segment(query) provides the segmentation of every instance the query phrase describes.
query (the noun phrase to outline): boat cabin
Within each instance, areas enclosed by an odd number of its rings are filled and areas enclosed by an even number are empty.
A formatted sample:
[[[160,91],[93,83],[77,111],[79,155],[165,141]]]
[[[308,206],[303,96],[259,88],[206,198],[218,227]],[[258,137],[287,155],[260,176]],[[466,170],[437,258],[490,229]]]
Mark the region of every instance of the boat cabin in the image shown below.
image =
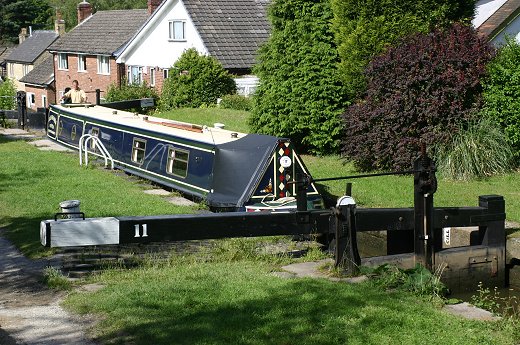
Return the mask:
[[[86,150],[90,153],[110,160],[114,167],[179,191],[189,196],[205,200],[211,209],[256,211],[265,210],[282,210],[295,207],[295,185],[286,183],[292,181],[297,174],[309,174],[304,163],[294,150],[290,140],[266,135],[240,133],[224,129],[217,124],[213,126],[198,125],[114,109],[97,105],[84,104],[80,105],[51,105],[47,125],[47,134],[50,139],[70,148]],[[308,208],[323,208],[323,200],[312,184],[308,190]]]

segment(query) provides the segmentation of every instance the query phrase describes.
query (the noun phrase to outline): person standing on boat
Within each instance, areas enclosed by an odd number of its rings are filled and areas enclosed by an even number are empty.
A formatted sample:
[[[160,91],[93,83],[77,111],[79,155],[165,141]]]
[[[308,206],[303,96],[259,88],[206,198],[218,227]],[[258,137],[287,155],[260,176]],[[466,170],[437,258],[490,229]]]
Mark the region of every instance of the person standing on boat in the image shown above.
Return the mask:
[[[73,80],[72,83],[72,89],[64,94],[61,99],[62,100],[68,98],[71,100],[71,103],[86,103],[87,99],[85,92],[81,89],[79,87],[79,83],[77,80]]]

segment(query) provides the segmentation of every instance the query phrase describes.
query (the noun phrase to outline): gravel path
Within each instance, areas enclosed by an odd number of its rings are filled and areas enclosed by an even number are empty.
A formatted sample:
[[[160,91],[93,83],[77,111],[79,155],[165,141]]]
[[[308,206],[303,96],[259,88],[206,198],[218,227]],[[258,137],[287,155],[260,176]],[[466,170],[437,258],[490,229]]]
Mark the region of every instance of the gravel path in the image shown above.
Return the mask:
[[[30,260],[24,257],[9,241],[2,237],[2,232],[0,228],[0,344],[5,345],[23,344],[32,345],[61,345],[65,344],[92,345],[97,344],[86,338],[85,331],[92,322],[86,318],[77,317],[70,314],[60,307],[60,303],[66,294],[48,289],[40,283],[43,268],[48,265],[48,260]]]

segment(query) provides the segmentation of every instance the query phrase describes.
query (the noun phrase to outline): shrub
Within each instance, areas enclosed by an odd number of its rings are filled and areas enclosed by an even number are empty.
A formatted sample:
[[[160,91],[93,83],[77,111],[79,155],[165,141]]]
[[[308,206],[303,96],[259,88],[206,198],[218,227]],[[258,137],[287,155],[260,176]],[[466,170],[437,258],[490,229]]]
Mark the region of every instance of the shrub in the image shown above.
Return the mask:
[[[220,105],[221,108],[228,109],[242,110],[246,111],[250,111],[252,106],[252,99],[241,95],[234,94],[236,95],[224,95],[221,100]]]
[[[124,78],[120,87],[115,84],[109,85],[105,98],[107,102],[111,102],[128,100],[146,98],[153,98],[156,100],[159,98],[157,93],[154,88],[149,87],[145,81],[142,85],[136,84],[127,84]]]
[[[367,1],[349,0],[332,0],[334,15],[333,27],[335,32],[339,55],[341,59],[340,67],[341,77],[351,98],[361,94],[365,90],[366,82],[363,72],[371,58],[381,53],[388,46],[394,43],[399,39],[408,35],[419,32],[427,33],[433,26],[445,27],[451,22],[465,19],[469,21],[473,16],[475,0],[452,1],[446,0],[406,0],[402,1],[384,0],[371,0]]]
[[[509,141],[513,147],[515,154],[516,161],[520,161],[520,53],[520,44],[511,39],[506,41],[506,43],[499,51],[496,58],[489,64],[488,69],[489,75],[483,82],[484,93],[483,91],[484,105],[483,113],[497,120],[503,127]]]
[[[206,105],[215,104],[217,99],[227,94],[232,94],[236,92],[236,84],[231,76],[216,59],[210,56],[200,55],[194,48],[183,51],[183,53],[170,70],[169,78],[165,80],[161,96],[160,109],[164,111],[180,107],[191,107],[196,108]]]
[[[439,149],[437,156],[437,161],[439,170],[443,176],[453,179],[464,180],[487,177],[492,175],[504,173],[512,169],[513,156],[513,152],[504,133],[500,127],[494,120],[488,118],[484,118],[479,121],[471,123],[466,130],[462,129],[454,136],[451,141]]]
[[[254,73],[259,77],[260,82],[253,100],[253,109],[250,124],[253,131],[278,136],[289,137],[300,149],[316,153],[328,153],[337,152],[339,148],[340,122],[339,115],[346,105],[343,89],[336,66],[339,61],[330,24],[332,13],[328,0],[273,0],[269,10],[269,16],[272,26],[271,36],[265,45],[260,49],[258,64],[254,67]]]
[[[105,100],[108,102],[112,102],[145,98],[153,98],[156,105],[158,101],[159,97],[157,93],[154,88],[149,87],[145,81],[142,85],[136,84],[128,84],[124,78],[120,87],[119,87],[114,83],[109,86],[106,93]],[[136,110],[134,109],[130,109],[131,111]],[[148,109],[149,111],[154,110],[152,109]]]
[[[374,59],[368,66],[366,72],[368,83],[367,94],[363,101],[347,109],[343,116],[345,124],[343,151],[346,156],[354,161],[357,167],[362,170],[387,169],[405,170],[411,168],[411,163],[416,156],[421,142],[429,146],[448,143],[455,132],[467,126],[468,121],[475,117],[481,106],[481,78],[486,74],[486,65],[494,55],[493,48],[478,37],[474,30],[467,26],[456,24],[447,29],[438,29],[427,35],[417,34],[405,39],[398,45],[388,49],[386,53]]]
[[[14,84],[10,79],[7,79],[2,82],[0,79],[0,110],[14,110],[16,107],[16,90]]]

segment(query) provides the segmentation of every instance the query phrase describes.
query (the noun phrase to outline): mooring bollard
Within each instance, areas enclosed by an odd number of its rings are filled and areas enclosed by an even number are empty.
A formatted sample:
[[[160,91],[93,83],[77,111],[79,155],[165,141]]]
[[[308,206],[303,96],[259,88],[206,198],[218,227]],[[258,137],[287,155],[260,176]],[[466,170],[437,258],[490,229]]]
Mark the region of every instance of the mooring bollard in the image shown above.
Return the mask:
[[[59,205],[61,209],[61,213],[60,214],[66,218],[70,219],[75,218],[80,218],[84,217],[80,211],[80,201],[78,200],[68,200],[60,203]]]

